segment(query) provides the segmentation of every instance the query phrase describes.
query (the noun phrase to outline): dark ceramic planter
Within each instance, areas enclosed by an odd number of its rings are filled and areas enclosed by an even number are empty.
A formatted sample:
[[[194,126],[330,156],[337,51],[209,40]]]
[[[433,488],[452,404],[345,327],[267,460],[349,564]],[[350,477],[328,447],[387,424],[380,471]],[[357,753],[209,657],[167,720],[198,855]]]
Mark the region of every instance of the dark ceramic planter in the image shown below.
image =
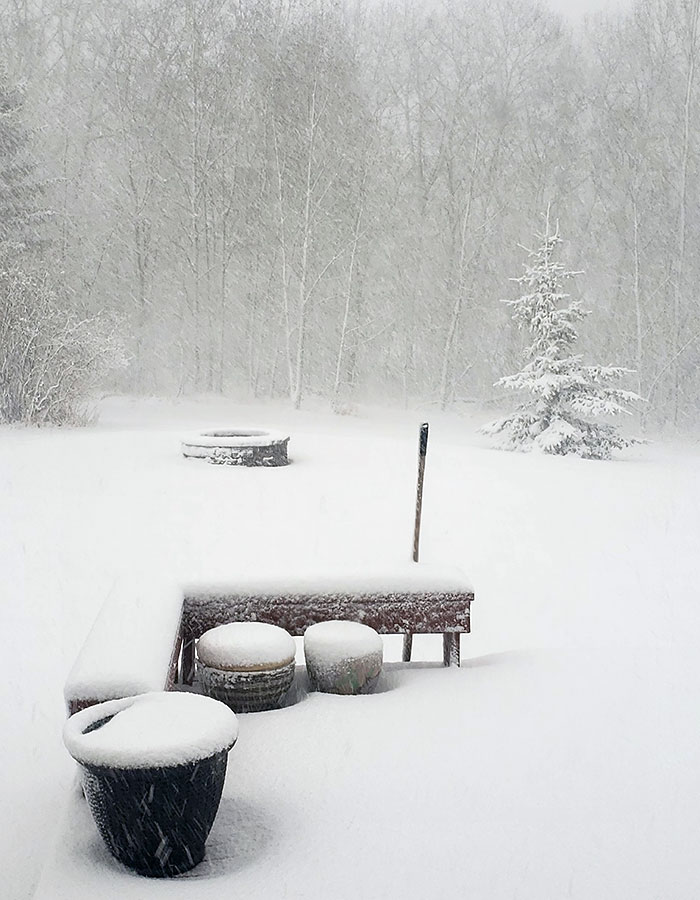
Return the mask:
[[[135,769],[102,767],[81,763],[84,792],[97,827],[112,855],[125,865],[142,875],[154,877],[171,877],[190,870],[203,860],[206,841],[218,810],[225,779],[228,751],[224,750],[209,757],[182,765]]]
[[[206,841],[217,813],[226,775],[228,752],[237,740],[238,728],[234,713],[212,699],[189,693],[156,692],[99,703],[72,716],[64,728],[64,743],[81,770],[83,790],[97,828],[111,854],[124,865],[144,876],[171,877],[187,871],[203,860]]]

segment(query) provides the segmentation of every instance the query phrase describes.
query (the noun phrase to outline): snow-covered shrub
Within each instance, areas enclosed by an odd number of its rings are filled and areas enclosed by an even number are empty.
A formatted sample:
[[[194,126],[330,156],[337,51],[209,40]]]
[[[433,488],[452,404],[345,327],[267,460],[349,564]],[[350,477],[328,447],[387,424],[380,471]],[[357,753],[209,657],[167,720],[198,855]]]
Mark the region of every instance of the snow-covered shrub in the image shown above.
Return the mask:
[[[79,422],[85,416],[85,402],[107,372],[126,362],[123,348],[110,321],[101,315],[81,317],[71,310],[66,297],[60,297],[47,272],[43,269],[24,267],[0,258],[0,423],[62,424]]]
[[[356,416],[358,413],[358,406],[350,400],[345,400],[334,398],[331,404],[332,411],[337,415],[346,416]]]
[[[546,231],[537,250],[529,252],[531,263],[525,265],[525,275],[512,279],[527,290],[519,299],[503,301],[513,308],[515,323],[531,332],[532,342],[525,351],[528,362],[520,372],[500,379],[497,385],[528,393],[530,397],[512,413],[483,427],[482,433],[502,436],[500,444],[504,449],[539,450],[552,454],[572,454],[591,459],[609,459],[613,450],[624,448],[639,441],[635,438],[626,437],[610,422],[589,421],[589,417],[608,419],[622,413],[630,413],[625,405],[641,399],[635,393],[611,386],[632,371],[618,366],[583,365],[582,355],[572,355],[570,351],[578,336],[575,326],[587,314],[576,300],[559,307],[570,296],[562,291],[563,282],[581,273],[566,270],[552,258],[561,240],[557,230],[551,234],[548,221]]]

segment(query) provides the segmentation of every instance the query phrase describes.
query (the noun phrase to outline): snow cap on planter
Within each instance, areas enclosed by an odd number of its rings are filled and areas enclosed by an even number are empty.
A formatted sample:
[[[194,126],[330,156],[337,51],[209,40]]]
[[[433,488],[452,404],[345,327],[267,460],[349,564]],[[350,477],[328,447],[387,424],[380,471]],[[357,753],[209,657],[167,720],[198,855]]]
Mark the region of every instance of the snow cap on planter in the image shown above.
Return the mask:
[[[274,625],[258,622],[237,622],[218,626],[208,631],[199,639],[197,651],[200,660],[207,666],[226,670],[249,671],[285,666],[294,660],[296,647],[293,638],[283,629]]]
[[[64,727],[64,743],[76,762],[90,765],[126,768],[144,768],[180,765],[208,757],[232,747],[238,737],[238,721],[230,709],[213,699],[186,692],[154,692],[106,702],[89,707],[70,717]]]
[[[205,633],[199,640],[197,650],[199,675],[205,693],[227,704],[237,712],[257,712],[276,708],[293,682],[295,670],[295,644],[293,638],[281,627],[259,622],[237,622],[216,627]]]
[[[313,686],[319,691],[342,694],[355,694],[369,692],[374,686],[381,671],[383,659],[383,645],[379,634],[369,626],[353,621],[333,620],[314,624],[307,629],[304,635],[304,649],[309,677]]]

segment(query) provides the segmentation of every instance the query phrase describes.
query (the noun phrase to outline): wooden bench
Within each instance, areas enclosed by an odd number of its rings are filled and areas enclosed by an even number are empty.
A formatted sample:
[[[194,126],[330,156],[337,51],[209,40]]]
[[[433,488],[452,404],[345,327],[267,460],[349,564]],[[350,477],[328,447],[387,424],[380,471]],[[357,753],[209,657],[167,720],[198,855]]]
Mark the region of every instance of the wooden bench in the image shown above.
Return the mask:
[[[434,577],[393,587],[391,579],[378,576],[371,579],[374,583],[335,590],[332,584],[314,588],[301,584],[250,586],[244,589],[235,585],[210,589],[193,588],[186,590],[183,611],[182,679],[191,684],[194,674],[195,640],[210,628],[233,621],[260,621],[280,626],[295,636],[302,636],[309,625],[332,619],[345,619],[365,623],[383,634],[404,634],[404,661],[411,659],[411,636],[416,633],[441,633],[443,637],[443,661],[445,665],[460,665],[460,633],[470,632],[470,605],[474,595],[466,580],[454,575],[449,579]]]
[[[67,678],[64,688],[64,695],[69,715],[95,703],[150,691],[167,690],[173,687],[178,677],[182,635],[183,594],[181,585],[164,583],[159,585],[156,591],[126,580],[114,587],[104,602]]]
[[[258,621],[279,625],[295,636],[302,636],[308,625],[331,619],[348,619],[368,624],[382,634],[404,634],[403,660],[410,661],[413,633],[443,634],[443,664],[460,664],[460,634],[470,632],[470,606],[474,596],[471,586],[459,570],[414,564],[400,568],[361,576],[332,574],[259,580],[240,580],[227,585],[165,589],[160,597],[118,600],[124,596],[123,590],[108,599],[85,643],[66,684],[65,693],[69,714],[96,702],[145,691],[171,689],[178,678],[187,685],[194,680],[196,640],[211,627],[236,621]]]

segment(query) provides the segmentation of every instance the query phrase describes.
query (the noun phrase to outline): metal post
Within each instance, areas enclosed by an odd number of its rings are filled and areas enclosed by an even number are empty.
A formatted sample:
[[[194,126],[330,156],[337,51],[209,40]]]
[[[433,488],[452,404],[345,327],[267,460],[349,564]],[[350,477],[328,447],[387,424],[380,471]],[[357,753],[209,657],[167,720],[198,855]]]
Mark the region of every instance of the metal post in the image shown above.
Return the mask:
[[[419,437],[419,454],[417,488],[414,531],[413,548],[413,561],[418,563],[419,555],[419,547],[422,505],[423,486],[428,439],[428,435],[429,427],[428,423],[423,423],[420,428]]]
[[[423,487],[429,428],[428,423],[423,423],[420,428],[419,435],[419,453],[417,487],[413,544],[413,561],[418,563],[419,555],[419,547],[422,506]],[[404,636],[402,660],[405,662],[411,661],[412,641],[413,636],[411,632],[406,632]]]

